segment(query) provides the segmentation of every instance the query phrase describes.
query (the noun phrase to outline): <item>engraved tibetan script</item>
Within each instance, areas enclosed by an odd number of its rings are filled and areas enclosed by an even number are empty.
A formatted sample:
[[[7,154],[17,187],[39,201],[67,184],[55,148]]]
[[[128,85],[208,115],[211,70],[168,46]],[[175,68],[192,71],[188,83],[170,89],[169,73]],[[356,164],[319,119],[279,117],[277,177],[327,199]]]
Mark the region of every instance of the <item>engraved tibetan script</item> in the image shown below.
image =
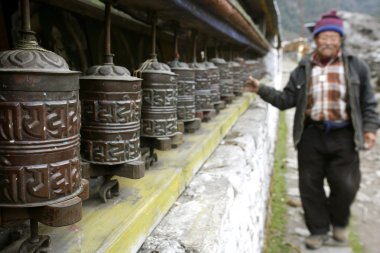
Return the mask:
[[[44,102],[0,102],[0,140],[13,140],[17,141],[28,140],[41,140],[65,138],[79,133],[79,120],[80,114],[78,100],[60,100],[62,101]]]
[[[80,166],[78,158],[68,160],[49,164],[47,164],[28,166],[6,166],[0,170],[0,203],[11,204],[35,204],[40,202],[53,200],[73,194],[80,186]]]
[[[127,123],[136,121],[140,121],[139,120],[140,109],[138,105],[134,100],[124,101],[102,101],[90,100],[86,100],[81,103],[83,103],[83,120],[86,122],[116,123]]]

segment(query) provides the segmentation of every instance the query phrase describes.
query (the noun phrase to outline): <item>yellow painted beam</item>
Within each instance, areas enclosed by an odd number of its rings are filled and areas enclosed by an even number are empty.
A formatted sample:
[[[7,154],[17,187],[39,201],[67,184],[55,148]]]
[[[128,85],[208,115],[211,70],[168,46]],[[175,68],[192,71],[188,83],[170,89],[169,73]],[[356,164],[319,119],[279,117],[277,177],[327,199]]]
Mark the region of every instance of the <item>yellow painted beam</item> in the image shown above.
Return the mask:
[[[66,252],[121,252],[125,253],[137,251],[146,238],[167,212],[191,180],[194,175],[211,154],[239,117],[249,106],[255,96],[251,94],[244,94],[237,98],[217,115],[214,119],[206,123],[202,123],[201,129],[194,133],[184,135],[184,143],[177,148],[169,151],[157,151],[158,162],[147,170],[144,177],[138,180],[134,180],[118,177],[120,185],[120,196],[110,200],[104,204],[95,195],[83,203],[83,217],[81,221],[71,226],[55,228],[40,225],[42,234],[49,234],[52,240],[50,250],[55,253]],[[91,185],[97,185],[93,181]]]

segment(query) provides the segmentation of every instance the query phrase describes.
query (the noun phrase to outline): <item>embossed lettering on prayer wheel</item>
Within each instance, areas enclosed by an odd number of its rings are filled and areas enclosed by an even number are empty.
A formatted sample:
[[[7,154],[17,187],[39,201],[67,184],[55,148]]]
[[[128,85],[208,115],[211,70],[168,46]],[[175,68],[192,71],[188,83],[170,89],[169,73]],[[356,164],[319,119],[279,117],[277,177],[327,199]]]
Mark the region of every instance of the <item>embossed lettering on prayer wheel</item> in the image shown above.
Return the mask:
[[[120,164],[140,159],[140,129],[141,107],[141,79],[130,76],[129,72],[126,68],[109,64],[105,64],[91,67],[80,81],[80,94],[82,106],[82,127],[81,131],[82,137],[82,155],[84,159],[92,163],[105,165]]]
[[[188,67],[188,64],[175,60],[171,62],[170,61],[169,65],[172,71],[178,75],[177,79],[178,83],[178,89],[177,112],[177,116],[178,120],[186,121],[190,121],[194,120],[195,116],[195,74],[194,70]]]
[[[218,67],[213,63],[211,62],[205,61],[204,64],[207,69],[208,77],[210,81],[210,88],[212,95],[212,102],[215,103],[219,101],[220,101],[221,94],[220,91],[220,71]]]
[[[0,207],[28,207],[48,205],[66,200],[74,197],[82,191],[79,155],[80,106],[79,101],[79,72],[70,71],[64,59],[54,53],[38,47],[0,52]]]
[[[142,104],[141,125],[142,127],[141,136],[148,137],[152,137],[173,136],[177,131],[177,85],[176,74],[170,71],[169,65],[157,62],[157,59],[152,59],[149,63],[145,62],[140,69],[141,78],[143,79],[142,87],[143,93],[142,98],[143,102]]]
[[[224,59],[220,58],[214,58],[210,60],[219,68],[220,74],[220,88],[221,96],[234,96],[233,74],[228,66],[228,64]]]
[[[196,83],[195,88],[195,100],[196,110],[199,111],[206,110],[210,110],[214,109],[213,99],[213,95],[211,91],[211,82],[208,75],[208,70],[205,65],[206,64],[198,63],[190,63],[189,66],[195,70],[195,79]]]
[[[241,91],[245,90],[244,89],[244,86],[245,82],[249,77],[251,74],[251,72],[249,72],[249,67],[245,60],[241,57],[238,57],[233,60],[239,63],[241,67],[240,78]]]
[[[233,82],[234,86],[233,91],[236,93],[240,93],[243,91],[243,87],[244,83],[242,81],[243,70],[243,66],[240,63],[233,61],[229,62],[228,61],[228,66],[229,66],[233,74]]]

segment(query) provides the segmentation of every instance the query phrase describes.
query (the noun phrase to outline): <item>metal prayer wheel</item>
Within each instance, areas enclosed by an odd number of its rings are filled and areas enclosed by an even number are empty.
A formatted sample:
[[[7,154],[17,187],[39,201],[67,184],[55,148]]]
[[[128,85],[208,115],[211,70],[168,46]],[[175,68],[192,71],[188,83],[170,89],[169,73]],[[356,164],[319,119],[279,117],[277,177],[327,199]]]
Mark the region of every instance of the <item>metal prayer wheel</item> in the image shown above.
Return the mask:
[[[141,160],[140,141],[140,129],[141,107],[142,100],[141,95],[141,79],[131,76],[129,71],[124,67],[114,65],[111,50],[111,21],[110,17],[111,9],[111,4],[108,0],[105,4],[105,13],[104,64],[90,67],[86,72],[86,75],[80,78],[80,96],[82,107],[81,151],[83,160],[89,163],[86,167],[83,174],[87,177],[96,177],[103,176],[104,180],[98,191],[99,196],[104,202],[113,197],[119,195],[119,184],[117,179],[110,179],[115,175],[135,179],[143,177],[145,170],[144,164]]]
[[[243,69],[241,64],[235,61],[232,61],[228,62],[228,65],[231,70],[233,74],[233,92],[238,95],[239,94],[241,94],[243,90],[243,84],[242,79],[243,73]]]
[[[125,67],[113,65],[113,55],[111,52],[111,22],[110,15],[111,3],[106,1],[105,12],[105,34],[104,43],[105,49],[104,64],[90,67],[87,71],[85,76],[81,77],[80,82],[80,95],[82,106],[82,128],[81,132],[82,138],[82,158],[92,164],[107,165],[113,165],[124,164],[133,161],[139,160],[141,156],[140,149],[140,129],[141,107],[141,79],[131,76],[129,71]]]
[[[244,58],[240,57],[237,57],[233,60],[237,62],[241,65],[241,72],[240,79],[243,91],[244,87],[246,81],[249,77],[250,73],[248,69],[248,66]]]
[[[78,195],[83,189],[81,181],[81,173],[79,154],[80,134],[79,72],[70,71],[67,64],[63,58],[38,46],[31,31],[26,28],[27,38],[19,43],[16,50],[0,52],[0,193],[0,207],[32,207],[52,204],[72,198]]]
[[[141,79],[130,76],[130,72],[126,68],[109,64],[90,67],[87,71],[85,76],[81,77],[80,82],[80,95],[82,106],[82,128],[81,132],[82,138],[82,158],[93,164],[112,165],[121,164],[140,159],[140,139],[141,83]]]
[[[211,83],[208,74],[208,70],[205,65],[205,64],[193,62],[193,63],[188,64],[190,68],[194,69],[195,73],[195,83],[196,81],[195,90],[195,103],[196,111],[210,110],[214,110],[214,105],[212,97],[213,95],[211,91]]]
[[[260,79],[264,77],[266,73],[266,70],[264,65],[262,61],[258,60],[247,60],[246,62],[247,68],[247,72],[255,78],[258,79]]]
[[[258,63],[254,60],[249,60],[245,61],[245,63],[247,76],[253,75],[255,68],[255,67],[257,64]],[[248,80],[248,77],[247,78]]]
[[[70,71],[65,61],[59,56],[52,52],[37,48],[31,49],[21,45],[15,50],[0,53],[0,111],[0,207],[30,207],[56,203],[74,197],[82,191],[80,172],[79,148],[80,136],[79,72]]]
[[[179,60],[175,60],[171,62],[170,61],[169,65],[172,71],[178,75],[177,80],[177,90],[178,94],[177,107],[177,116],[178,120],[181,120],[185,122],[194,120],[195,116],[195,71],[189,67],[186,63],[178,61]]]
[[[210,79],[210,88],[212,95],[212,101],[214,104],[219,102],[221,97],[220,88],[220,73],[219,69],[215,64],[211,62],[205,61],[204,64],[207,70],[209,81]]]
[[[82,215],[82,202],[81,197],[87,198],[88,181],[81,179],[80,146],[80,133],[79,72],[70,71],[67,64],[63,58],[52,52],[41,48],[36,41],[34,34],[30,29],[29,1],[23,0],[21,4],[22,10],[22,19],[21,38],[16,46],[16,50],[5,51],[0,53],[0,200],[0,225],[9,225],[29,219],[31,227],[31,237],[21,245],[20,252],[39,252],[40,248],[48,247],[50,240],[48,236],[38,235],[38,221],[50,226],[64,226],[72,224],[80,220]]]
[[[224,59],[220,58],[214,58],[210,60],[219,68],[220,74],[220,87],[221,97],[234,97],[234,92],[233,94],[234,89],[233,80],[233,75],[230,68],[229,69],[228,64]]]
[[[156,58],[154,58],[143,63],[137,72],[142,79],[142,102],[141,125],[141,136],[146,137],[155,137],[172,136],[176,134],[177,130],[177,75],[171,71],[169,66],[163,63],[158,62]]]

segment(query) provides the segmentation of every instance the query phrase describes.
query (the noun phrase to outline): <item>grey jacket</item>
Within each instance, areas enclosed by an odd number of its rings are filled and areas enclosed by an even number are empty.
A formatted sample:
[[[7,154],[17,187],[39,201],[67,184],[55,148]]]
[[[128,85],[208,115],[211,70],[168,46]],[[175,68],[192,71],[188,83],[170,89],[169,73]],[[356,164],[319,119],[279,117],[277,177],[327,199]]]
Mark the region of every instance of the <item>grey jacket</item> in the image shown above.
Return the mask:
[[[354,56],[344,51],[343,58],[348,96],[348,109],[350,112],[351,118],[355,133],[354,138],[357,150],[364,148],[364,132],[376,132],[380,125],[379,115],[376,110],[377,104],[370,82],[370,74],[368,66],[361,60]],[[296,69],[292,72],[289,80],[283,91],[279,91],[267,86],[261,84],[258,93],[263,100],[282,110],[296,107],[293,130],[293,136],[294,146],[297,147],[302,135],[304,127],[305,113],[307,102],[308,85],[311,74],[311,60],[310,62],[311,53],[300,61]]]

